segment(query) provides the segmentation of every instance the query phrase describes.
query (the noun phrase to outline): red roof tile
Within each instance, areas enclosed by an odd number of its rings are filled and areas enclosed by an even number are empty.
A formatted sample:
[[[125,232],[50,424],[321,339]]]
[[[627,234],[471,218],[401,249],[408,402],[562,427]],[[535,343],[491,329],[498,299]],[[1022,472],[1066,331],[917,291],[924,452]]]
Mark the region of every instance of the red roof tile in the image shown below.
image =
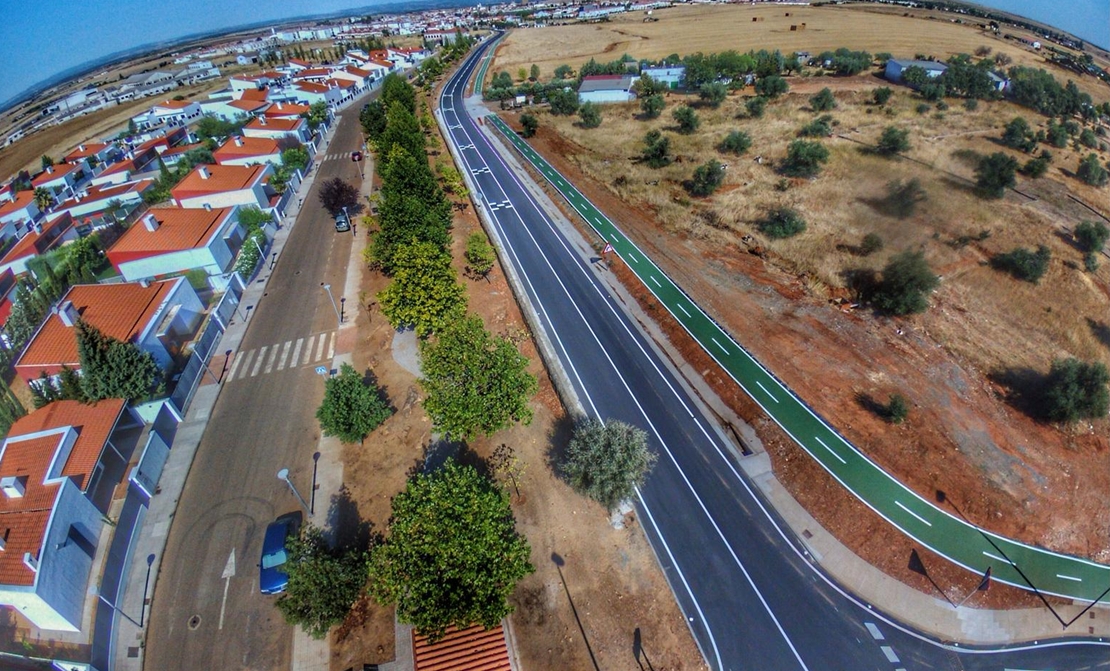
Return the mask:
[[[239,100],[250,101],[268,101],[268,89],[248,89],[242,91]]]
[[[233,208],[215,208],[208,210],[201,208],[185,208],[159,207],[149,209],[148,215],[153,215],[159,224],[155,231],[150,231],[144,223],[146,215],[139,219],[117,241],[108,252],[109,258],[114,257],[147,253],[165,253],[203,247],[218,230],[231,212]]]
[[[177,185],[171,192],[174,198],[178,200],[204,194],[243,190],[249,188],[260,180],[262,173],[266,170],[266,166],[259,166],[205,165],[198,166]],[[208,178],[202,177],[202,169],[207,172]]]
[[[66,164],[56,164],[49,169],[42,172],[32,180],[32,185],[36,187],[60,178],[79,169],[81,166]]]
[[[275,132],[293,132],[301,128],[305,121],[299,117],[291,118],[279,118],[262,119],[256,118],[250,121],[244,128],[255,130],[267,130]]]
[[[24,209],[34,201],[34,191],[22,191],[16,193],[14,200],[0,204],[0,218],[4,217]]]
[[[310,106],[308,105],[293,103],[275,103],[264,111],[262,115],[270,119],[277,117],[298,117],[302,114],[310,112]]]
[[[0,260],[0,266],[7,265],[19,259],[26,257],[33,257],[43,253],[54,247],[61,237],[73,224],[72,216],[67,212],[47,216],[40,235],[32,229],[14,245]]]
[[[281,149],[276,139],[265,137],[245,137],[232,137],[225,141],[212,155],[218,163],[224,163],[225,161],[250,157],[257,157],[277,155],[281,153]]]
[[[69,163],[80,159],[89,157],[106,149],[109,145],[105,143],[94,142],[80,145],[63,158],[64,162]],[[81,148],[83,145],[84,149]]]
[[[450,629],[442,640],[432,644],[427,637],[413,634],[414,657],[414,671],[511,671],[506,640],[501,624],[487,631],[476,625],[461,631]]]

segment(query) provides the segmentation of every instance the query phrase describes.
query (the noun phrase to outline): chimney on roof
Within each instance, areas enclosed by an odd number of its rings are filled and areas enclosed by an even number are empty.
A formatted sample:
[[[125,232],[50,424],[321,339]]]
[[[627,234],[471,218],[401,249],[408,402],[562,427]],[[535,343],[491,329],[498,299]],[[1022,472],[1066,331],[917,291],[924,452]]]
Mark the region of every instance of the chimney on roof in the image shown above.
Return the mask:
[[[68,327],[73,327],[79,319],[79,313],[77,309],[70,300],[65,300],[58,306],[57,311],[59,317],[63,324]]]
[[[206,166],[200,166],[197,171],[200,178],[206,180],[210,178],[210,174]]]
[[[23,497],[25,493],[25,485],[27,480],[27,476],[6,476],[0,479],[0,489],[6,497],[10,499]]]
[[[78,150],[81,152],[85,152],[86,150],[86,145],[82,144],[79,144],[78,146]]]
[[[11,529],[7,528],[1,536],[0,534],[0,551],[6,550],[6,545]]]
[[[138,283],[142,288],[149,288],[150,284],[150,280],[148,279],[142,279],[138,281]]]
[[[236,136],[234,139],[235,144],[238,148],[243,146],[243,141],[241,136]]]
[[[154,214],[148,212],[143,218],[143,223],[146,229],[150,232],[155,232],[159,228],[160,222],[156,218]]]
[[[211,204],[207,202],[203,204],[205,211],[210,211],[213,209],[212,208]]]
[[[38,235],[42,234],[43,229],[41,221],[34,221],[32,225],[33,232]]]
[[[259,118],[259,124],[263,126],[267,125],[267,121],[265,117],[265,116]]]
[[[46,172],[49,174],[53,174],[54,170],[53,166],[47,166],[46,168]]]

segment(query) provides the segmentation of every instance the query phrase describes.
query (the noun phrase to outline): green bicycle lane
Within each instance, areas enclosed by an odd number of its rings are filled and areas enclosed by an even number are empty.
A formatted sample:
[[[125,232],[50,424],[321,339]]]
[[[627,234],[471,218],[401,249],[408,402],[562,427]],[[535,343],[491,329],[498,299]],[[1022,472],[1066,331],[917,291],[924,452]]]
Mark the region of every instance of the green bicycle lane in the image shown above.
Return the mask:
[[[498,42],[504,38],[504,34],[494,39],[495,40],[487,47],[487,52],[483,57],[475,76],[473,91],[478,95],[482,95],[484,88],[484,80],[489,66],[495,53]]]
[[[1110,567],[1073,556],[1056,553],[990,533],[971,524],[913,492],[856,449],[765,368],[686,295],[671,279],[567,180],[494,114],[485,118],[554,186],[581,217],[608,243],[653,295],[740,387],[820,465],[867,506],[917,542],[969,570],[982,574],[989,568],[993,579],[1027,589],[1030,581],[1039,592],[1088,601],[1098,600],[1110,586]]]

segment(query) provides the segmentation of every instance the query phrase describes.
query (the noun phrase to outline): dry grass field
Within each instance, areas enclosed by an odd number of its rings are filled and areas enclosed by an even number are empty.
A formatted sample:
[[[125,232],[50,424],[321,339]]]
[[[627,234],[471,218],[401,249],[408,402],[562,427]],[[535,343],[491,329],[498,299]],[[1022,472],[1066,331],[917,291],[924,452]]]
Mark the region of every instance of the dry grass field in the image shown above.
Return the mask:
[[[727,50],[779,49],[786,53],[805,50],[815,54],[840,47],[890,53],[899,58],[922,54],[943,58],[958,52],[972,53],[981,44],[1012,57],[1015,64],[1044,66],[1060,77],[1071,74],[1047,64],[1041,55],[1012,42],[992,35],[973,24],[954,24],[949,14],[937,13],[931,20],[927,11],[915,10],[906,18],[901,10],[861,5],[809,7],[802,6],[692,5],[654,11],[659,21],[645,24],[641,13],[615,15],[609,23],[577,24],[511,32],[499,48],[491,71],[515,71],[536,62],[546,79],[560,63],[577,67],[591,58],[607,62],[627,53],[637,58],[658,59],[674,53],[715,52]],[[1095,97],[1106,98],[1110,93],[1109,87],[1087,76],[1077,83]],[[789,27],[804,24],[806,29],[792,32]]]

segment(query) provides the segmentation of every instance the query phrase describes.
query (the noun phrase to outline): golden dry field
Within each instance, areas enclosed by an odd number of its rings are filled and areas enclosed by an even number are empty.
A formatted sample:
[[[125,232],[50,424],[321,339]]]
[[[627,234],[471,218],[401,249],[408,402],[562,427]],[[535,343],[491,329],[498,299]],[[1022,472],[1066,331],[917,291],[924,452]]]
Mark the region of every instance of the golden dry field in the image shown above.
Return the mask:
[[[842,47],[892,53],[895,57],[912,57],[919,53],[942,58],[955,53],[973,53],[981,44],[1012,57],[1014,64],[1044,66],[1060,78],[1076,78],[1074,74],[1048,64],[1041,55],[1016,43],[994,36],[972,24],[952,24],[950,14],[936,13],[937,18],[928,19],[925,11],[915,10],[912,17],[902,16],[903,11],[864,5],[808,7],[802,6],[695,5],[668,8],[652,12],[659,22],[644,23],[642,13],[619,14],[606,23],[578,24],[511,31],[499,48],[491,70],[515,73],[518,68],[538,64],[546,80],[560,63],[576,68],[591,58],[607,62],[627,53],[637,58],[658,59],[674,53],[683,55],[700,51],[708,53],[729,50],[779,49],[786,53],[805,50],[813,54]],[[1110,97],[1110,88],[1088,76],[1077,81],[1081,88],[1102,101]],[[804,31],[789,29],[805,23]],[[1023,31],[1007,30],[1019,35]]]

